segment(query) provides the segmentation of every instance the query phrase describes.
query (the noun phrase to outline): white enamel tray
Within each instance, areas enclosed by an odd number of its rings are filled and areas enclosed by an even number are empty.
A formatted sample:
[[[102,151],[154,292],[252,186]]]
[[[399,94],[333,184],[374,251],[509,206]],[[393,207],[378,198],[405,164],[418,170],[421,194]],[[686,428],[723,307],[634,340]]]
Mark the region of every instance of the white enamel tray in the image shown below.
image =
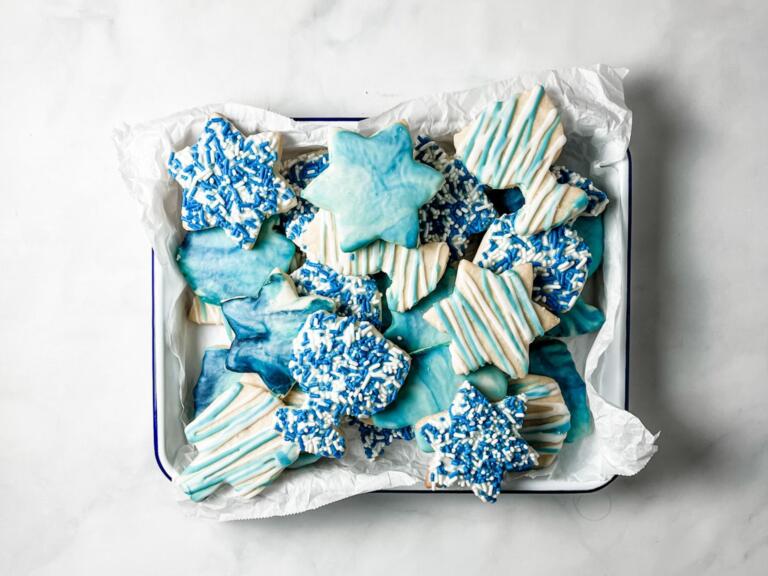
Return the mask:
[[[168,316],[171,304],[165,297],[163,272],[152,255],[152,369],[154,444],[155,458],[162,473],[170,480],[179,475],[173,464],[178,451],[187,443],[184,434],[183,406],[177,383],[179,375],[178,362],[170,361],[171,355],[165,336],[165,320]],[[603,385],[598,391],[606,400],[617,406],[628,408],[629,374],[629,293],[631,218],[631,158],[628,150],[626,157],[621,161],[601,170],[601,187],[608,192],[611,199],[620,199],[608,208],[618,213],[626,239],[625,270],[625,293],[617,322],[615,339],[605,352],[602,359],[604,374]],[[203,353],[206,347],[226,342],[222,326],[200,326],[187,321],[188,351],[184,360],[187,389],[183,396],[191,399],[191,390],[198,377]],[[581,482],[554,480],[546,478],[520,479],[514,481],[504,492],[533,492],[544,493],[589,492],[599,490],[611,482],[615,477],[605,481]],[[360,119],[315,118],[298,120],[340,125]],[[435,494],[452,494],[462,490],[434,492],[418,486],[396,491]],[[623,246],[616,247],[605,244],[605,256],[615,249],[624,250]]]

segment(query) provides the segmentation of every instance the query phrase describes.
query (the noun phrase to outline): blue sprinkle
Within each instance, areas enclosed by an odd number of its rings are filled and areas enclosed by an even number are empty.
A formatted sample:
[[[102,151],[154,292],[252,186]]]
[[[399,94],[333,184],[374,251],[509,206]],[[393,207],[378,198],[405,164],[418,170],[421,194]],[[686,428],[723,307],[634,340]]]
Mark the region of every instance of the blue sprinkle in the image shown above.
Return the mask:
[[[412,427],[408,426],[396,429],[388,429],[366,424],[359,420],[353,418],[350,422],[358,427],[362,445],[366,458],[373,460],[377,458],[383,451],[388,446],[398,439],[409,441],[414,438],[414,432]]]
[[[551,168],[551,172],[555,175],[558,183],[563,184],[567,183],[575,187],[582,189],[587,195],[588,201],[587,206],[582,214],[588,216],[597,216],[604,211],[609,201],[606,193],[595,187],[592,180],[562,166],[556,166]]]

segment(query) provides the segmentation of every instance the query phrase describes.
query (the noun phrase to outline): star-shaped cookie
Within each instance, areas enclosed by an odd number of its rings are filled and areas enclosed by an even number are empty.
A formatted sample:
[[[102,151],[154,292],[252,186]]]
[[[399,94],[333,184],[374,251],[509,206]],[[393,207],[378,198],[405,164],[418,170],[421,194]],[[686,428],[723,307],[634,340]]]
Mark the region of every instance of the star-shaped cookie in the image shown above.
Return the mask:
[[[438,171],[414,160],[411,136],[405,123],[396,123],[368,138],[354,132],[341,130],[333,132],[329,139],[329,166],[303,190],[303,197],[316,206],[330,211],[335,215],[340,237],[340,248],[346,252],[351,252],[379,239],[415,249],[419,241],[419,226],[418,209],[435,195],[443,183],[443,177]]]
[[[225,118],[213,117],[206,124],[200,137],[196,143],[170,155],[168,163],[169,174],[182,186],[182,223],[185,230],[196,231],[216,227],[222,228],[242,248],[250,249],[256,243],[262,223],[273,215],[287,211],[297,203],[296,196],[284,178],[274,171],[279,161],[280,147],[279,134],[266,133],[245,137]]]
[[[222,305],[222,311],[236,336],[231,346],[227,362],[227,369],[239,372],[254,372],[260,375],[266,384],[273,392],[281,395],[287,393],[293,383],[289,369],[293,341],[307,318],[316,311],[334,312],[336,305],[331,299],[316,295],[298,296],[293,280],[285,273],[275,270],[270,276],[258,296],[229,300]]]
[[[450,349],[453,368],[457,374],[467,374],[487,364],[492,364],[514,378],[520,378],[528,373],[528,345],[539,336],[558,323],[557,317],[531,300],[533,273],[531,264],[523,264],[501,274],[497,275],[463,259],[459,265],[454,290],[451,296],[438,302],[424,315],[425,319],[438,329],[450,335],[451,339]]]

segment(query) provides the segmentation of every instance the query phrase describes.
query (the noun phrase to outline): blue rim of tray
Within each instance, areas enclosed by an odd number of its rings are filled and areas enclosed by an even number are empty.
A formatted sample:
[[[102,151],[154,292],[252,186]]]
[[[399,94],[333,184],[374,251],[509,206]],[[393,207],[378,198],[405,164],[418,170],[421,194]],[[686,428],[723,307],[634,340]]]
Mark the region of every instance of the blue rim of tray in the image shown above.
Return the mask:
[[[629,410],[630,354],[631,265],[632,219],[632,157],[629,149],[627,149],[628,169],[628,221],[626,296],[625,343],[625,396],[624,409]],[[155,292],[155,262],[154,249],[151,253],[151,315],[152,337],[151,341],[152,351],[152,400],[153,422],[153,445],[155,461],[162,474],[171,482],[172,477],[165,469],[161,461],[159,453],[158,419],[156,386],[157,388],[155,343],[156,339],[155,318],[156,313]],[[596,492],[605,488],[619,476],[615,475],[601,485],[594,488],[581,490],[538,490],[534,491],[510,489],[503,489],[501,493],[528,494],[582,494]],[[411,494],[468,494],[471,490],[430,491],[411,489],[394,490],[388,489],[376,491],[380,493]],[[300,122],[315,122],[362,121],[364,117],[297,117],[293,120]]]

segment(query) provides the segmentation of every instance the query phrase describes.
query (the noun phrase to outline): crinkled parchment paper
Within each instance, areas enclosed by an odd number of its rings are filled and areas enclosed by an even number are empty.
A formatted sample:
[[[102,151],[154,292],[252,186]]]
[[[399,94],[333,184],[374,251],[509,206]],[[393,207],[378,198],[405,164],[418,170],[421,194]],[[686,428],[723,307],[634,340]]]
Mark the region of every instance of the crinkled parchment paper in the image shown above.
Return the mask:
[[[436,95],[407,102],[359,123],[359,130],[368,134],[404,118],[414,134],[426,134],[444,141],[465,125],[491,101],[504,99],[539,82],[559,107],[568,140],[561,162],[595,179],[612,198],[605,216],[605,256],[602,274],[598,274],[597,299],[607,318],[599,334],[571,339],[569,345],[586,381],[595,427],[593,435],[566,446],[551,478],[576,482],[604,481],[616,474],[631,475],[642,469],[656,451],[655,438],[636,417],[604,400],[598,392],[615,373],[604,370],[604,352],[615,339],[621,337],[618,322],[624,312],[627,199],[611,188],[600,175],[625,158],[631,131],[631,113],[624,104],[622,80],[627,71],[603,66],[534,73],[470,90]],[[326,128],[313,124],[303,124],[265,110],[237,104],[221,104],[192,109],[152,122],[118,128],[114,134],[119,156],[119,168],[141,210],[141,220],[163,271],[165,295],[172,304],[165,319],[167,343],[174,356],[165,362],[180,362],[179,399],[185,398],[188,379],[182,361],[186,356],[185,283],[175,264],[174,254],[183,233],[180,223],[180,189],[167,173],[166,161],[170,152],[193,143],[211,114],[221,114],[233,121],[245,135],[269,130],[283,132],[286,155],[325,144]],[[193,513],[228,520],[291,514],[316,508],[364,492],[410,486],[422,483],[429,456],[419,452],[414,443],[396,442],[375,463],[365,460],[355,431],[348,432],[348,454],[341,461],[324,461],[300,470],[287,472],[262,494],[249,501],[238,501],[226,487],[199,505],[180,498]],[[176,464],[178,470],[189,460],[191,449],[180,450]]]

